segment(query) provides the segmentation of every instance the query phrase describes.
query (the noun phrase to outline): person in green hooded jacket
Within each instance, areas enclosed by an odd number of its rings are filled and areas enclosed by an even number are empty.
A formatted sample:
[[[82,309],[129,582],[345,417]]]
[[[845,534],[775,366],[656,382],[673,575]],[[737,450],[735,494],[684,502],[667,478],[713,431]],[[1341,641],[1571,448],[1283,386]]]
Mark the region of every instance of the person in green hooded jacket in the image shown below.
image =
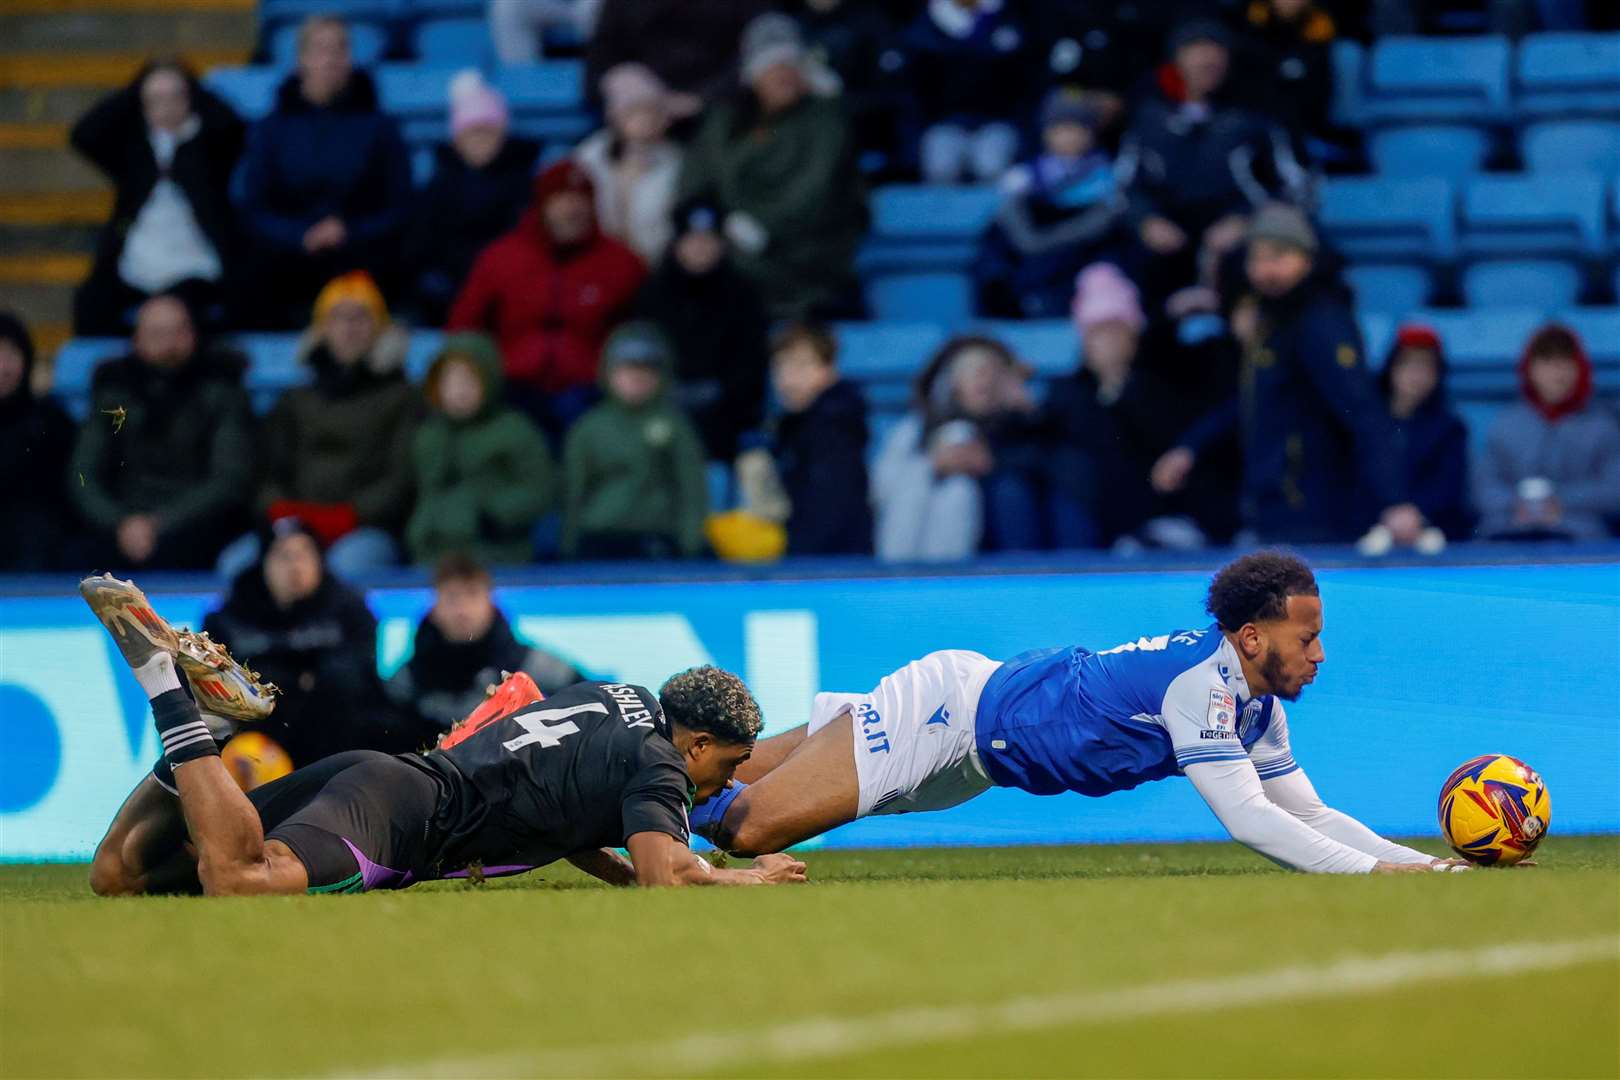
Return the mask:
[[[523,564],[532,560],[534,526],[554,505],[555,473],[552,456],[540,431],[522,414],[502,403],[502,360],[494,342],[482,333],[450,334],[428,373],[424,387],[431,414],[416,432],[413,448],[417,501],[405,534],[414,562],[428,565],[453,552],[471,555],[488,564]]]
[[[670,344],[653,323],[638,321],[622,325],[605,343],[599,367],[605,399],[582,417],[568,433],[563,452],[565,500],[562,554],[569,558],[598,559],[697,557],[704,552],[703,525],[708,506],[702,443],[688,419],[668,398],[674,357]]]

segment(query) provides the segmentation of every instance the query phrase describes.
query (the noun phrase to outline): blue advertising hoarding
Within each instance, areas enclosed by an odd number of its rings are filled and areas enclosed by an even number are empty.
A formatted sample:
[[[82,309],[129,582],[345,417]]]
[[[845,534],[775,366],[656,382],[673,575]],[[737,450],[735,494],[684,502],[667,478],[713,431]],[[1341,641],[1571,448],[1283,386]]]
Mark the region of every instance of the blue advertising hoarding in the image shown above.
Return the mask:
[[[1620,565],[1607,563],[1539,566],[1442,566],[1323,570],[1326,666],[1289,715],[1295,753],[1327,801],[1388,834],[1433,834],[1437,786],[1457,763],[1484,752],[1521,756],[1541,771],[1551,790],[1553,832],[1620,831]],[[534,586],[504,588],[498,597],[521,635],[561,653],[593,675],[652,685],[678,669],[711,661],[741,673],[756,691],[772,733],[803,723],[816,690],[866,691],[885,673],[935,648],[967,648],[998,658],[1036,647],[1074,643],[1100,648],[1175,629],[1205,625],[1202,572],[1142,572]],[[153,761],[158,748],[144,697],[78,596],[0,597],[0,711],[6,739],[0,758],[0,860],[62,859],[87,857],[118,804]],[[950,812],[868,819],[826,838],[833,845],[1003,844],[1206,839],[1222,833],[1187,783],[1174,778],[1104,799],[1034,797],[998,789]],[[408,655],[412,630],[430,602],[427,589],[374,589],[368,598],[380,621],[379,664],[386,674]],[[201,593],[156,593],[153,604],[175,623],[196,626],[216,597]]]

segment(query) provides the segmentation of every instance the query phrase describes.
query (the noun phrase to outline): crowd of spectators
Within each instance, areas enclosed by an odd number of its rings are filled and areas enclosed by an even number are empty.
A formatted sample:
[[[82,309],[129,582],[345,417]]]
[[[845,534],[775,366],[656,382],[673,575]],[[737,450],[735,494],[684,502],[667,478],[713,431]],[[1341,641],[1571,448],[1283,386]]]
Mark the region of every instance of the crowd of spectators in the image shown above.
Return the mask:
[[[781,10],[763,0],[530,0],[499,5],[501,57],[532,60],[549,22],[580,31],[601,129],[561,156],[513,133],[506,100],[474,70],[455,78],[447,102],[450,138],[414,190],[407,146],[335,17],[310,17],[270,114],[247,126],[178,63],[154,62],[75,125],[72,142],[115,184],[114,211],[74,309],[80,334],[127,336],[130,351],[96,371],[89,414],[77,431],[37,385],[27,329],[0,322],[0,412],[7,454],[6,519],[38,524],[0,539],[3,567],[218,568],[263,613],[294,611],[267,585],[271,521],[291,520],[337,576],[467,554],[493,565],[546,559],[691,558],[738,548],[711,515],[735,505],[779,552],[943,561],[989,551],[1195,545],[1234,538],[1433,548],[1466,536],[1605,536],[1620,512],[1620,423],[1592,397],[1591,365],[1573,332],[1549,325],[1524,346],[1522,403],[1502,412],[1477,461],[1446,395],[1445,343],[1427,326],[1404,326],[1379,376],[1367,362],[1338,258],[1322,244],[1309,214],[1313,168],[1343,149],[1328,117],[1335,12],[1311,0],[1206,5],[1190,18],[1167,5],[935,0],[866,4],[813,0]],[[998,183],[1004,196],[974,262],[980,315],[1073,318],[1076,370],[1040,391],[1024,361],[993,335],[952,338],[918,375],[913,406],[872,448],[863,395],[841,376],[829,321],[863,314],[854,258],[867,228],[866,183],[870,177]],[[244,329],[297,330],[310,379],[255,418],[243,385],[244,360],[219,335]],[[408,324],[450,331],[422,386],[405,375]]]

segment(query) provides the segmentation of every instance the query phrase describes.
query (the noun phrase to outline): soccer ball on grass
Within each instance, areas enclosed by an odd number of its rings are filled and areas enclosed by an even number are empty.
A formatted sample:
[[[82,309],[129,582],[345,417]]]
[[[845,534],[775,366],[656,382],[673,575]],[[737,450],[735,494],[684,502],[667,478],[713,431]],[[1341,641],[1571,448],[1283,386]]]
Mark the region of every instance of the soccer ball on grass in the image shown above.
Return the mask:
[[[1511,866],[1530,856],[1545,834],[1550,822],[1550,803],[1546,785],[1538,774],[1524,762],[1508,755],[1488,754],[1468,760],[1451,774],[1440,791],[1438,808],[1440,828],[1451,848],[1463,858],[1481,865]]]

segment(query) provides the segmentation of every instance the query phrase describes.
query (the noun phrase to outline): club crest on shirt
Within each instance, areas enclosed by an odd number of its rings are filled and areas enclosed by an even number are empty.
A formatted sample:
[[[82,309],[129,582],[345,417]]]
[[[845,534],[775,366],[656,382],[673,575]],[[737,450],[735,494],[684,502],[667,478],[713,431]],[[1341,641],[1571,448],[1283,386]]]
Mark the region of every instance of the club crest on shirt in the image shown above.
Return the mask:
[[[1236,707],[1234,695],[1222,688],[1211,688],[1209,692],[1209,702],[1206,720],[1208,728],[1213,732],[1223,733],[1212,737],[1229,736],[1235,732],[1236,718]]]

